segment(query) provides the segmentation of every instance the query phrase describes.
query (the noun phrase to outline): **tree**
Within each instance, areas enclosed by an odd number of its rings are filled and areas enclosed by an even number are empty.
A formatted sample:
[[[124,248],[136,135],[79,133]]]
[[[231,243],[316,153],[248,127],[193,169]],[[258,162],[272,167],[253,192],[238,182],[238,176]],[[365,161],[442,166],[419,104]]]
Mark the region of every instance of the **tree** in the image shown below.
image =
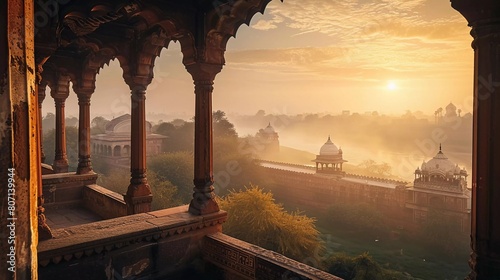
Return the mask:
[[[414,278],[409,275],[406,275],[402,273],[382,268],[367,252],[355,257],[350,257],[345,254],[338,254],[332,256],[325,261],[325,265],[326,271],[343,279],[348,280],[401,280],[405,279],[410,280]]]
[[[237,138],[237,134],[232,123],[228,121],[228,120],[224,111],[219,110],[215,112],[214,111],[212,116],[213,124],[214,138],[217,137],[222,137]]]
[[[367,231],[367,233],[373,233],[378,234],[388,230],[387,224],[384,215],[372,205],[364,203],[353,204],[341,203],[337,203],[331,205],[328,209],[325,218],[330,224],[342,224],[350,227]]]
[[[70,171],[75,171],[78,164],[78,128],[72,126],[68,126],[65,128],[66,136],[66,145],[67,157]],[[46,156],[46,163],[52,164],[55,156],[55,129],[53,129],[44,134],[43,139],[43,146],[44,152]]]
[[[180,151],[193,152],[194,148],[194,122],[184,122],[179,126],[177,126],[173,123],[163,123],[156,128],[158,133],[169,137],[164,141],[162,150],[166,152],[178,152]],[[172,124],[174,126],[173,128],[168,124]]]
[[[163,180],[153,172],[148,172],[147,178],[153,197],[152,206],[152,210],[157,210],[177,206],[181,204],[176,197],[177,187],[167,180]],[[124,169],[113,169],[108,175],[102,174],[98,177],[97,184],[110,190],[120,194],[125,194],[130,183],[130,173]]]
[[[149,171],[154,172],[160,181],[164,180],[169,181],[178,188],[177,198],[183,203],[188,203],[191,199],[193,186],[193,176],[194,172],[193,165],[193,154],[188,152],[176,152],[174,153],[167,153],[154,156],[149,159],[147,165]]]
[[[78,127],[79,123],[78,118],[74,117],[66,117],[65,120],[65,125],[68,127]]]
[[[47,113],[45,117],[43,117],[42,121],[42,125],[43,133],[46,134],[50,131],[55,128],[55,115],[52,113]]]
[[[430,249],[439,254],[443,254],[447,256],[453,257],[465,255],[469,252],[468,239],[466,233],[461,233],[460,224],[450,216],[444,213],[444,211],[436,208],[431,208],[427,215],[427,217],[422,226],[422,240],[425,240]]]
[[[227,234],[237,238],[277,252],[298,260],[317,256],[324,249],[319,237],[319,232],[314,225],[315,219],[308,217],[297,212],[291,213],[286,212],[280,204],[275,203],[272,193],[264,191],[257,186],[251,186],[241,191],[231,193],[219,201],[219,204],[222,209],[228,212],[228,219],[223,226],[223,231]]]
[[[109,120],[108,120],[101,116],[96,116],[98,117],[93,118],[91,122],[91,135],[100,134],[106,133],[105,132],[105,128]]]
[[[97,184],[108,189],[117,193],[122,194],[126,193],[128,186],[130,183],[130,172],[124,169],[113,168],[109,173],[103,174],[99,174],[97,181]]]
[[[154,127],[154,129],[155,133],[166,136],[171,137],[175,134],[176,129],[175,125],[169,122],[164,122]]]
[[[372,176],[383,177],[392,177],[393,175],[391,174],[392,168],[389,164],[384,162],[382,163],[378,163],[373,160],[369,159],[371,160],[365,160],[356,166],[361,170],[359,170],[362,175]]]

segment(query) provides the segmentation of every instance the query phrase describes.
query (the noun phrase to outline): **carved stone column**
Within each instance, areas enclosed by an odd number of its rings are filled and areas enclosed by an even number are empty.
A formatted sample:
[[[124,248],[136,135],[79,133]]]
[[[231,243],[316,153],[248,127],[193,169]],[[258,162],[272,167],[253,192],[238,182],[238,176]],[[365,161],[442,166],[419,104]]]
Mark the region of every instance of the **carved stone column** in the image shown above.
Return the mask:
[[[38,118],[36,93],[34,46],[34,0],[10,0],[0,2],[0,157],[0,233],[0,279],[13,279],[20,280],[37,279],[37,237],[38,233],[37,222],[37,199],[38,179],[40,172],[40,163],[37,124]]]
[[[472,28],[471,34],[474,38],[472,46],[474,50],[474,103],[473,126],[473,157],[472,190],[471,235],[472,254],[469,263],[472,270],[467,279],[481,280],[486,279],[499,279],[500,275],[500,156],[500,99],[500,2],[483,0],[452,0],[452,6],[466,18]]]
[[[47,84],[45,81],[41,81],[41,83],[37,84],[38,90],[38,106],[39,120],[40,144],[41,162],[44,163],[45,161],[45,154],[43,148],[43,132],[42,121],[43,117],[42,110],[42,104],[46,96],[46,92],[45,94]]]
[[[147,212],[151,211],[152,193],[147,181],[146,172],[146,130],[145,107],[145,102],[146,86],[137,85],[132,87],[131,98],[131,164],[130,162],[131,177],[130,184],[124,197],[128,208],[128,215]]]
[[[52,232],[46,221],[44,205],[44,200],[42,178],[41,165],[40,167],[37,178],[37,202],[38,232],[38,240],[41,241],[53,238]],[[36,92],[38,92],[37,99],[38,108],[37,115],[38,115],[37,126],[38,133],[37,133],[40,150],[39,148],[40,159],[39,162],[43,162],[42,156],[44,157],[43,153],[42,144],[43,140],[42,125],[42,116],[41,112],[42,106],[42,102],[45,97],[46,82],[42,81],[41,75],[42,69],[39,64],[37,65],[36,88]]]
[[[65,119],[65,101],[69,95],[69,76],[59,74],[55,85],[52,85],[51,95],[54,99],[55,103],[56,114],[55,115],[56,119],[56,123],[55,127],[56,131],[55,148],[55,156],[53,164],[53,168],[56,173],[68,172],[68,163],[66,149]]]
[[[200,63],[186,66],[187,70],[193,77],[195,88],[195,136],[194,159],[194,189],[193,198],[190,203],[189,208],[189,212],[196,215],[202,215],[217,212],[219,211],[219,206],[215,200],[213,172],[213,140],[212,117],[212,102],[213,82],[217,73],[222,69],[222,65]]]
[[[78,144],[78,165],[76,173],[79,174],[86,174],[93,173],[91,162],[90,147],[90,99],[94,89],[87,89],[89,90],[74,88],[78,98],[79,112]]]

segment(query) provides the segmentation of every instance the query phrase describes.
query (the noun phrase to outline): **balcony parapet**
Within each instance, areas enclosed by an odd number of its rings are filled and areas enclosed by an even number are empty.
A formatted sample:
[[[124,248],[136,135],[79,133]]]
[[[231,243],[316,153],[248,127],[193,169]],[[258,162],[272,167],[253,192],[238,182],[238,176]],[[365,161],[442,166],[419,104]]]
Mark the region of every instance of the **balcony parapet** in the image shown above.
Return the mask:
[[[317,280],[342,280],[342,279],[320,270],[286,257],[273,251],[264,249],[255,245],[242,241],[219,232],[205,237],[203,241],[203,256],[204,260],[212,263],[224,271],[224,275],[223,279],[231,280],[242,279],[252,280],[263,279],[294,279]]]
[[[201,253],[200,247],[203,236],[221,231],[221,224],[227,219],[227,213],[223,211],[207,215],[197,216],[188,213],[188,205],[183,206],[111,219],[67,228],[54,230],[54,238],[38,243],[38,258],[40,279],[68,279],[69,275],[73,279],[108,279],[110,273],[123,278],[148,275],[166,275],[181,268]]]
[[[98,175],[94,173],[90,174],[75,174],[73,171],[68,173],[60,173],[43,175],[42,178],[43,193],[46,207],[50,207],[56,205],[72,205],[70,204],[78,205],[81,203],[83,196],[83,186],[95,184],[97,179]]]
[[[91,185],[88,185],[83,188],[83,199],[82,203],[85,208],[91,211],[99,216],[104,219],[110,219],[115,218],[122,217],[127,215],[127,207],[122,195],[100,186],[95,184]]]

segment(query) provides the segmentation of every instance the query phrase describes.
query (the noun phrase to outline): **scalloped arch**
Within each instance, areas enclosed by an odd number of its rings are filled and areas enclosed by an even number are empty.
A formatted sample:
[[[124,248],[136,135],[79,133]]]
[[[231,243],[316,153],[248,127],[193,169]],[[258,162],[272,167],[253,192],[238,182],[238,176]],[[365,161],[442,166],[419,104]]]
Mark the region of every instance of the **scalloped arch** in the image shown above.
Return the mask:
[[[207,33],[206,42],[207,54],[209,54],[206,58],[208,62],[225,64],[224,54],[228,40],[232,37],[236,36],[237,31],[242,24],[248,25],[255,14],[259,12],[264,13],[266,7],[271,0],[249,0],[251,1],[238,0],[232,7],[229,13],[221,16],[214,12],[211,17],[220,17],[219,18],[215,27]]]
[[[155,60],[160,54],[162,49],[167,48],[172,36],[168,34],[169,30],[165,30],[161,25],[157,25],[152,32],[140,40],[137,51],[129,51],[121,52],[116,55],[120,63],[120,66],[123,71],[123,77],[125,81],[131,89],[137,86],[142,86],[147,87],[153,78],[153,69]],[[170,27],[171,25],[165,23],[164,26]]]

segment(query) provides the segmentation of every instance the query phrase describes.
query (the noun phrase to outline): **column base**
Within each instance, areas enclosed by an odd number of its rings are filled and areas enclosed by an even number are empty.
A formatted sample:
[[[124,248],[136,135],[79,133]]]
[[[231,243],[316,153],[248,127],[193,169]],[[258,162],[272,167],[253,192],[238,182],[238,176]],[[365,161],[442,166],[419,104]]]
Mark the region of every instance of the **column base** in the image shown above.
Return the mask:
[[[127,215],[150,212],[151,208],[152,196],[150,186],[146,183],[147,184],[135,185],[129,185],[127,192],[124,196],[125,201],[127,206]]]
[[[41,163],[45,163],[46,158],[43,148],[41,148]]]
[[[193,199],[191,201],[189,207],[189,212],[194,215],[202,215],[214,213],[221,211],[215,199],[214,188],[211,184],[210,186],[202,188],[201,189],[196,187],[194,189]]]
[[[92,167],[91,161],[90,160],[90,156],[80,156],[79,159],[79,161],[77,169],[76,174],[92,174],[94,173]]]
[[[55,173],[64,173],[68,172],[68,162],[66,159],[62,159],[60,160],[54,160],[54,162],[52,166]]]
[[[465,279],[468,280],[494,280],[499,278],[500,272],[500,259],[495,259],[490,257],[484,256],[480,256],[476,253],[473,252],[469,261],[469,265],[472,270],[469,274]]]
[[[50,228],[47,224],[46,222],[46,218],[44,214],[44,208],[40,206],[39,206],[37,212],[38,210],[38,241],[48,240],[53,238],[53,235]]]
[[[91,166],[79,167],[81,166],[77,167],[76,175],[77,174],[95,174],[95,173],[92,168]]]

